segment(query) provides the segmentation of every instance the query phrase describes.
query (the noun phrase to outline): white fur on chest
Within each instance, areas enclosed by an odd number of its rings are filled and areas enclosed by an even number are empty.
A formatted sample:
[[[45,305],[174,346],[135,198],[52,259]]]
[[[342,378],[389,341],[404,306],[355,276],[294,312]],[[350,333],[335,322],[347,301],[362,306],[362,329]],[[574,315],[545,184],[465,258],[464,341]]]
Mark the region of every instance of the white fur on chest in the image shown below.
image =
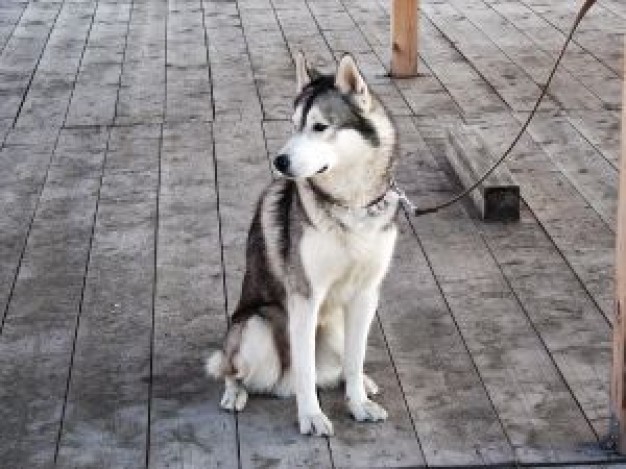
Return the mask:
[[[337,301],[347,301],[354,291],[366,288],[376,288],[382,280],[389,266],[397,233],[396,226],[391,226],[384,230],[377,229],[341,230],[332,230],[324,231],[313,228],[306,228],[300,246],[300,251],[305,272],[313,294],[335,296]]]

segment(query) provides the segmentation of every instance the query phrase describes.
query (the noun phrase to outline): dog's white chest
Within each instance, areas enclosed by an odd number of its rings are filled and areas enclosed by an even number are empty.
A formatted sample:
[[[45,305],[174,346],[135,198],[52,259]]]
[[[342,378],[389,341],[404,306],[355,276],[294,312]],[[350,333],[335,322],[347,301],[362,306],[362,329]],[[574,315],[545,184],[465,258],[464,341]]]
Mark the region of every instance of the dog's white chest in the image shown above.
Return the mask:
[[[305,231],[300,248],[304,269],[313,290],[352,289],[378,285],[386,272],[390,262],[397,233],[395,226],[390,226],[386,230],[343,232],[331,231],[323,232],[312,229]]]

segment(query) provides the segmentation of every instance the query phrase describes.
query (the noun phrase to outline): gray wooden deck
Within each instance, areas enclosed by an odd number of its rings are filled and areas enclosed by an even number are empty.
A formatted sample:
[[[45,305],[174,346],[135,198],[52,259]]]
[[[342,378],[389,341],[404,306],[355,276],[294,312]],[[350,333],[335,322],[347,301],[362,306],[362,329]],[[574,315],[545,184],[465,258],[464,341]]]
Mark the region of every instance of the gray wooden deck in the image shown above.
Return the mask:
[[[391,412],[386,424],[355,424],[345,415],[340,392],[322,392],[321,402],[336,425],[337,436],[328,440],[298,436],[294,402],[255,397],[240,416],[218,410],[219,386],[203,377],[202,357],[221,342],[228,312],[237,299],[242,275],[245,236],[255,199],[270,177],[267,160],[288,134],[294,79],[292,53],[302,48],[314,64],[330,69],[343,51],[351,51],[398,123],[402,140],[398,180],[421,205],[443,199],[458,189],[442,159],[442,123],[466,122],[480,132],[494,153],[506,145],[529,110],[573,16],[576,2],[555,0],[422,0],[419,78],[394,81],[385,77],[389,56],[389,0],[54,0],[48,1],[0,0],[0,468],[218,468],[522,465],[618,463],[598,442],[607,432],[613,266],[622,70],[622,36],[626,29],[626,3],[622,0],[600,0],[581,27],[542,110],[507,164],[523,191],[522,220],[515,224],[482,223],[466,205],[413,221],[401,220],[402,233],[372,335],[367,368],[384,389],[380,400]]]

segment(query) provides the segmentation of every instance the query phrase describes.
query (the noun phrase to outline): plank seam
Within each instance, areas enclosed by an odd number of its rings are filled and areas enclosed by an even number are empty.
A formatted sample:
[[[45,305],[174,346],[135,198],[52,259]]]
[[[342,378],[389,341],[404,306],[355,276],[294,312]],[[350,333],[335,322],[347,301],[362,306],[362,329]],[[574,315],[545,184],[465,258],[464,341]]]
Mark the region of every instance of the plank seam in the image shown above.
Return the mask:
[[[0,57],[1,57],[8,44],[13,37],[14,33],[21,21],[24,14],[26,10],[30,4],[27,2],[23,4],[24,6],[10,32],[6,40],[6,41],[0,50]]]
[[[161,123],[160,128],[158,153],[157,176],[157,182],[155,206],[154,245],[153,266],[153,277],[152,294],[151,319],[149,353],[149,372],[147,413],[146,436],[145,461],[146,469],[150,467],[151,432],[153,391],[154,371],[155,329],[156,306],[157,296],[158,274],[158,248],[159,232],[160,200],[162,173],[163,128],[165,126]],[[165,98],[164,103],[168,102]]]
[[[118,110],[119,106],[122,81],[123,76],[124,72],[124,67],[126,60],[126,56],[128,45],[128,39],[130,34],[130,30],[133,17],[133,13],[135,5],[135,0],[131,0],[130,4],[129,11],[127,26],[125,35],[124,40],[124,46],[121,59],[120,66],[116,96],[114,114],[111,120],[112,125],[117,125]],[[146,123],[141,123],[144,125]]]
[[[573,399],[599,444],[601,436],[597,432],[590,419],[585,412],[581,403],[573,390],[555,359],[551,351],[520,298],[515,288],[513,287],[509,278],[505,273],[503,267],[493,251],[491,245],[482,232],[478,228],[474,219],[468,217],[482,240],[492,259],[497,266],[509,290],[514,297],[516,302],[525,317],[528,324],[539,340],[550,361],[553,365],[559,376],[562,382]]]
[[[204,0],[198,0],[202,17],[202,23],[204,39],[205,51],[207,63],[207,67],[208,77],[211,95],[212,120],[215,120],[216,116],[215,111],[215,102],[213,82],[212,75],[212,68],[210,56],[210,51],[209,42],[206,24],[206,10],[204,4]]]
[[[33,81],[33,80],[42,58],[47,48],[48,43],[54,29],[56,25],[58,18],[66,5],[65,0],[63,0],[54,18],[51,26],[40,53],[38,57],[34,68],[30,75],[27,85],[24,91],[16,114],[14,117],[13,122],[11,128],[15,128],[15,126],[20,115],[27,96]]]
[[[541,91],[542,84],[536,81],[528,71],[497,44],[491,37],[484,33],[484,28],[482,28],[467,15],[453,4],[446,2],[450,7],[460,15],[472,26],[480,33],[482,37],[496,48],[506,59],[513,66],[517,69],[522,72],[522,76],[524,76]],[[567,66],[561,65],[558,72],[566,71],[573,81],[577,83],[584,88],[595,97],[602,107],[604,103],[600,97],[583,82],[568,69]],[[552,61],[552,56],[548,54],[542,49],[530,38],[513,23],[493,9],[489,8],[497,14],[509,25],[537,46],[537,50],[544,52]],[[561,110],[574,110],[583,111],[588,109],[584,108],[579,109],[566,107],[555,94],[554,86],[547,91],[547,96],[554,100]]]
[[[411,230],[414,234],[414,238],[418,247],[422,253],[430,271],[439,293],[444,303],[465,350],[483,390],[495,417],[515,459],[514,464],[518,464],[515,448],[506,430],[506,428],[497,410],[483,378],[468,345],[456,318],[448,301],[445,295],[439,279],[436,274],[430,258],[413,223],[412,216],[411,218],[403,206],[402,210]],[[479,456],[483,457],[478,451]],[[488,463],[484,462],[485,466]]]
[[[618,165],[614,162],[606,155],[605,155],[603,150],[597,146],[597,145],[590,141],[580,128],[573,120],[573,116],[566,112],[565,117],[570,126],[575,129],[575,130],[594,150],[610,165],[614,168],[616,173],[619,171]]]
[[[107,129],[107,139],[103,158],[98,179],[98,189],[96,195],[96,199],[88,245],[87,255],[80,294],[78,311],[76,315],[68,372],[64,396],[59,423],[59,427],[56,438],[54,456],[53,461],[56,466],[60,450],[60,445],[63,431],[70,388],[77,341],[85,294],[93,244],[93,241],[95,236],[96,224],[101,194],[102,184],[104,176],[104,170],[109,149],[111,134],[111,130]]]
[[[226,267],[224,251],[223,224],[221,209],[220,195],[218,177],[218,166],[215,137],[214,123],[210,123],[212,137],[211,141],[214,177],[214,188],[216,199],[216,212],[218,224],[218,235],[220,250],[220,258],[222,278],[222,285],[223,303],[225,319],[227,324],[227,328],[230,327],[229,305],[228,302],[228,291],[226,277]],[[239,417],[237,412],[234,413],[236,447],[237,449],[237,467],[241,469],[241,448],[239,432]]]
[[[251,66],[252,77],[260,108],[262,118],[264,118],[266,114],[264,107],[264,103],[262,99],[261,94],[257,80],[252,54],[250,52],[247,36],[245,33],[245,27],[238,0],[235,0],[235,5],[239,19],[241,31],[241,33],[244,43],[246,54],[248,57],[249,62]]]

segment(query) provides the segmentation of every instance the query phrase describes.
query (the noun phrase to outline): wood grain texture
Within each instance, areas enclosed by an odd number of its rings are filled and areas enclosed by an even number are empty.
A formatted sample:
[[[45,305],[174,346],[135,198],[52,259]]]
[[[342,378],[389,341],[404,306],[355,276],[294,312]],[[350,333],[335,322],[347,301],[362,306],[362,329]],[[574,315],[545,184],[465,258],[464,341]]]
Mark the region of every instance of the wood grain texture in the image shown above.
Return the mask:
[[[159,172],[160,126],[150,127],[143,138],[136,136],[137,145],[129,148],[121,143],[128,132],[139,132],[140,126],[116,129],[112,132],[99,201],[92,245],[75,341],[67,401],[59,444],[58,462],[59,466],[133,468],[145,464],[148,418],[155,255],[155,239]]]
[[[128,32],[127,45],[125,49],[118,97],[116,107],[115,124],[138,124],[161,123],[164,119],[166,96],[166,46],[167,0],[154,0],[133,3]]]
[[[66,120],[66,125],[106,125],[114,122],[125,50],[127,45],[128,31],[132,8],[130,2],[121,2],[114,5],[105,3],[99,4],[89,36],[76,81]]]
[[[429,223],[416,223],[415,228],[438,282],[467,346],[519,461],[527,462],[580,460],[604,458],[596,436],[529,321],[526,314],[484,241],[473,223],[464,221],[467,217],[461,207],[457,206],[429,218]],[[433,153],[437,152],[436,140],[438,129],[424,129],[420,130]],[[429,158],[427,153],[420,158]]]
[[[99,129],[87,129],[79,131],[64,131],[57,146],[48,180],[42,192],[12,294],[0,340],[0,458],[6,467],[52,468],[63,409],[77,317],[80,308],[84,273],[89,255],[91,235],[99,187],[99,180],[108,133]],[[3,228],[2,234],[4,248],[14,235],[10,220],[29,204],[19,194],[6,198],[1,198],[14,206],[2,209]],[[17,179],[11,184],[3,183],[5,189],[21,185],[25,190],[28,186],[26,179]],[[27,147],[30,156],[24,160],[31,164],[36,162],[34,147]],[[28,171],[20,176],[37,177],[33,167],[23,166]],[[77,160],[84,166],[90,166],[90,171],[77,171]],[[11,260],[3,252],[3,261]],[[12,220],[19,227],[19,217]]]
[[[174,0],[168,2],[167,22],[166,53],[166,121],[171,122],[210,121],[213,117],[213,107],[207,44],[204,26],[204,18],[200,0]]]
[[[598,214],[584,199],[576,189],[548,158],[542,147],[527,136],[523,136],[507,163],[514,177],[522,189],[522,196],[556,246],[567,259],[568,263],[608,319],[612,319],[613,289],[613,263],[614,233]],[[489,122],[477,123],[476,127],[495,154],[499,154],[510,142],[510,137],[520,126],[519,120],[510,125],[511,117],[504,115],[493,115]]]
[[[166,124],[163,137],[158,235],[152,382],[149,468],[236,468],[238,463],[235,417],[219,408],[223,384],[207,380],[203,361],[209,350],[219,349],[226,329],[223,289],[217,199],[214,176],[211,127],[204,123]]]

